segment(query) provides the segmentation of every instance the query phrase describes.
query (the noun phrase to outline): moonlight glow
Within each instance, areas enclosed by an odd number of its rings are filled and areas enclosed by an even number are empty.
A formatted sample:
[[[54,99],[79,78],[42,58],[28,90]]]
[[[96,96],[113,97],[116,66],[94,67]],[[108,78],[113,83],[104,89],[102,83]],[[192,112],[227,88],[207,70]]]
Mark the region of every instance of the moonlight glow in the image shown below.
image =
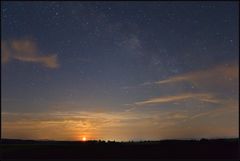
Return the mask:
[[[153,140],[166,139],[238,137],[239,77],[239,25],[238,2],[179,2],[105,2],[79,2],[75,1],[55,2],[45,1],[37,2],[14,2],[2,1],[1,6],[1,88],[2,138],[27,139],[74,140],[87,141],[87,139],[124,141],[133,140]],[[82,134],[87,134],[83,138]]]
[[[82,141],[86,141],[87,140],[86,137],[82,137]]]

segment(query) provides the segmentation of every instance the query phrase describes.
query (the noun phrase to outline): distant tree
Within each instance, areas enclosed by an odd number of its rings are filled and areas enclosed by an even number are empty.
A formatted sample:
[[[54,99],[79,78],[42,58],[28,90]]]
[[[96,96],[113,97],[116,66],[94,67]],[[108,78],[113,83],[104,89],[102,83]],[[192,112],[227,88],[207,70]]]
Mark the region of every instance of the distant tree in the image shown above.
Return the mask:
[[[208,141],[208,139],[203,138],[199,141],[204,142]]]

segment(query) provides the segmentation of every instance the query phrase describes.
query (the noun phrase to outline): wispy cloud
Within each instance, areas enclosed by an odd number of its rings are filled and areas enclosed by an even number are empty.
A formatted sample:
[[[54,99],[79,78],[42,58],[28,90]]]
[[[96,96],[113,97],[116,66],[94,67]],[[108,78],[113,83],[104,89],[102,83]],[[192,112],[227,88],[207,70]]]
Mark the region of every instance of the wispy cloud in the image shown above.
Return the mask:
[[[6,63],[9,61],[10,57],[10,52],[8,48],[7,49],[7,45],[6,42],[2,41],[4,42],[1,42],[1,63],[5,64]]]
[[[196,99],[203,102],[213,103],[218,104],[223,100],[220,96],[228,92],[231,96],[235,96],[237,92],[233,93],[238,88],[239,72],[239,68],[237,63],[231,62],[227,64],[222,64],[214,66],[214,67],[203,70],[194,71],[187,73],[179,74],[166,79],[153,82],[146,82],[134,87],[124,87],[128,89],[140,88],[148,86],[166,86],[171,84],[177,86],[183,85],[180,83],[189,83],[194,85],[198,89],[191,89],[191,93],[182,91],[182,93],[176,94],[171,94],[167,96],[156,97],[152,97],[147,99],[143,101],[139,101],[128,105],[128,106],[132,106],[129,110],[136,109],[135,105],[143,105],[158,104],[176,102],[176,101]],[[221,96],[224,97],[226,96]]]
[[[164,80],[160,80],[152,83],[152,84],[163,85],[161,84],[175,83],[179,83],[185,81],[190,82],[196,85],[200,85],[213,84],[218,84],[216,85],[222,84],[226,85],[227,83],[228,82],[234,80],[239,79],[239,65],[238,67],[237,63],[231,63],[229,64],[221,64],[208,69],[197,71],[195,71],[187,73],[174,76]]]
[[[156,112],[152,113],[132,112],[97,112],[77,111],[72,112],[59,112],[37,113],[21,113],[3,112],[2,115],[3,136],[13,137],[25,137],[39,139],[47,138],[50,139],[54,137],[54,139],[65,139],[76,140],[80,136],[84,134],[91,138],[107,138],[112,137],[115,139],[121,138],[126,138],[133,137],[129,134],[137,131],[132,129],[132,127],[139,127],[139,130],[146,128],[150,128],[150,130],[154,130],[153,126],[157,126],[162,128],[166,127],[173,126],[180,120],[185,118],[187,114],[176,112]],[[41,136],[37,131],[41,130]],[[61,130],[61,134],[59,133]]]
[[[23,38],[21,39],[17,39],[9,41],[3,41],[1,42],[2,50],[1,48],[2,58],[2,63],[4,64],[8,63],[11,59],[14,59],[22,62],[26,62],[37,63],[42,65],[48,68],[58,68],[59,66],[59,64],[58,59],[56,54],[41,55],[36,43],[32,40],[28,38]]]
[[[125,140],[134,139],[136,136],[143,139],[148,138],[156,139],[173,138],[179,137],[179,134],[187,134],[191,137],[203,137],[200,135],[192,132],[196,131],[200,128],[205,131],[205,134],[209,136],[223,136],[221,135],[237,136],[238,133],[234,123],[237,122],[237,117],[234,115],[238,113],[238,103],[233,100],[226,102],[220,108],[202,111],[194,111],[174,109],[170,111],[162,110],[156,110],[143,112],[139,111],[124,112],[120,111],[105,112],[75,111],[69,112],[65,111],[49,111],[45,113],[22,113],[2,112],[2,136],[12,138],[52,139],[63,140],[79,140],[83,135],[90,139],[104,139]],[[228,123],[223,125],[219,124],[213,126],[208,123],[214,121],[223,121]],[[191,131],[185,127],[192,127]],[[226,129],[223,131],[219,131],[219,129]],[[202,118],[207,121],[204,123]],[[226,116],[232,116],[231,119]],[[212,131],[208,130],[210,126]],[[213,130],[217,132],[212,133]]]
[[[140,88],[148,86],[157,86],[172,84],[176,84],[186,82],[193,84],[200,87],[207,86],[216,86],[223,87],[227,86],[238,85],[239,75],[239,66],[237,62],[228,62],[230,63],[220,64],[206,69],[193,71],[186,73],[178,74],[173,76],[166,79],[160,80],[153,82],[145,82],[141,84],[134,86],[129,86],[121,87],[124,89],[131,89]]]
[[[140,116],[137,115],[118,112],[99,112],[77,111],[71,112],[59,112],[37,113],[20,113],[4,112],[2,113],[3,117],[2,123],[3,127],[3,135],[10,137],[19,137],[20,134],[24,134],[23,138],[26,136],[31,138],[44,139],[42,138],[66,139],[75,140],[79,139],[78,137],[84,134],[88,136],[88,138],[94,138],[96,137],[101,138],[101,135],[106,135],[107,131],[111,130],[112,127],[120,127],[124,126],[132,120],[136,119]],[[42,130],[41,135],[38,135],[37,130]],[[63,135],[58,133],[62,133],[63,131]]]
[[[181,94],[172,96],[167,96],[152,98],[142,101],[134,103],[136,105],[145,105],[156,104],[169,103],[173,102],[178,101],[189,99],[197,99],[201,101],[213,103],[218,103],[219,101],[219,100],[215,98],[212,94],[208,93],[183,93],[185,94]]]
[[[191,116],[191,117],[188,118],[191,119],[196,119],[201,117],[212,116],[217,116],[221,114],[225,114],[231,112],[235,113],[237,114],[238,112],[239,102],[238,100],[230,99],[224,99],[220,101],[221,104],[219,108],[214,109],[199,113],[196,114]]]

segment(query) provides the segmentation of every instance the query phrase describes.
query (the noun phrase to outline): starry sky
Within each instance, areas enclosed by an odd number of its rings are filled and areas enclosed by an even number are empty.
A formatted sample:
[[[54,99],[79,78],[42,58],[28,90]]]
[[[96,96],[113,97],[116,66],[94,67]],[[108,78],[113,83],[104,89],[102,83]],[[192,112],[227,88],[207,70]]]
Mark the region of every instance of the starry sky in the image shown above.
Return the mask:
[[[148,140],[171,139],[238,137],[239,75],[239,29],[238,2],[73,2],[22,2],[1,2],[1,102],[2,130],[1,134],[3,138],[68,140],[80,140],[84,137],[89,140],[93,139],[126,141],[131,140]]]

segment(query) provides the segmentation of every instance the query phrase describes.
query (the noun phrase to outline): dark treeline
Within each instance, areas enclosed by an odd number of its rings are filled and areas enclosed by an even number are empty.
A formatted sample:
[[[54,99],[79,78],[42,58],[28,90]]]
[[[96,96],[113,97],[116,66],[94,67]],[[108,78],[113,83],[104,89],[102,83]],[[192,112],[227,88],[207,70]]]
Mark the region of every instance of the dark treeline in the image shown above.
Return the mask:
[[[199,159],[235,159],[239,158],[239,139],[212,139],[190,140],[173,140],[151,141],[140,141],[136,142],[132,141],[126,142],[104,141],[99,140],[99,141],[94,140],[90,141],[83,142],[79,141],[54,141],[44,140],[40,141],[32,140],[3,139],[2,139],[1,142],[1,158],[4,159],[18,159],[16,158],[25,159],[23,158],[30,159],[61,159],[59,158],[65,159],[67,158],[71,159],[86,158],[101,159],[116,158],[122,159],[127,158],[134,158],[138,159],[141,158],[145,159],[147,158],[152,159],[156,158],[165,159]]]
[[[226,139],[222,138],[218,139],[207,139],[203,138],[199,140],[194,139],[184,140],[179,140],[175,139],[165,140],[151,141],[153,140],[135,141],[115,141],[107,140],[109,141],[101,140],[97,140],[79,141],[67,141],[49,140],[32,140],[14,139],[4,139],[4,138],[0,140],[2,144],[35,144],[33,143],[42,144],[47,144],[51,143],[60,144],[66,143],[67,144],[80,144],[84,143],[85,144],[102,143],[109,144],[109,143],[120,144],[118,143],[125,144],[150,144],[167,143],[165,142],[169,143],[174,142],[174,143],[189,142],[235,142],[239,140],[240,139],[234,138]]]

